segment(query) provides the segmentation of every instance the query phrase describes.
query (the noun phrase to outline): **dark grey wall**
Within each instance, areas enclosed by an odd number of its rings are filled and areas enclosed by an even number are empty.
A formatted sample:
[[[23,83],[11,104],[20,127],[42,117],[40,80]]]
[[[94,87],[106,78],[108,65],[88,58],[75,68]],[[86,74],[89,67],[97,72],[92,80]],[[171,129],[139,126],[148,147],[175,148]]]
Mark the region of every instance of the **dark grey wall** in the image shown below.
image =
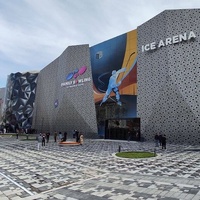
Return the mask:
[[[6,88],[0,88],[0,123],[2,123],[2,119],[3,120],[2,118],[3,114],[3,108],[5,104],[5,94]]]
[[[6,123],[12,124],[12,130],[10,127],[10,131],[17,131],[14,129],[22,128],[27,129],[31,128],[32,124],[34,106],[35,98],[36,85],[38,74],[38,72],[28,72],[22,73],[18,72],[16,73],[12,73],[8,76],[6,92],[6,108],[5,113]]]
[[[145,23],[138,27],[138,100],[138,115],[141,119],[141,133],[144,138],[151,141],[154,137],[154,134],[160,132],[167,135],[168,142],[181,143],[186,143],[199,144],[200,140],[200,61],[199,45],[200,39],[200,9],[189,9],[185,10],[167,10],[156,16]],[[192,31],[196,34],[196,39],[166,46],[152,51],[142,52],[141,46],[155,41],[158,42],[163,39],[186,32],[189,32]]]
[[[45,131],[50,130],[53,134],[54,130],[63,132],[67,131],[69,135],[72,135],[73,130],[76,129],[84,133],[85,137],[90,138],[97,138],[97,129],[96,114],[93,93],[92,80],[90,58],[89,45],[79,45],[77,46],[71,46],[66,49],[59,57],[47,66],[41,71],[38,77],[36,96],[34,119],[33,124],[33,128],[35,128],[39,131]],[[74,71],[75,69],[79,69],[83,66],[87,66],[87,70],[84,74],[77,78],[77,80],[80,79],[90,77],[92,81],[86,82],[82,86],[73,87],[61,87],[61,83],[67,82],[66,77],[69,73]],[[54,104],[57,99],[58,101],[58,105],[56,108]]]

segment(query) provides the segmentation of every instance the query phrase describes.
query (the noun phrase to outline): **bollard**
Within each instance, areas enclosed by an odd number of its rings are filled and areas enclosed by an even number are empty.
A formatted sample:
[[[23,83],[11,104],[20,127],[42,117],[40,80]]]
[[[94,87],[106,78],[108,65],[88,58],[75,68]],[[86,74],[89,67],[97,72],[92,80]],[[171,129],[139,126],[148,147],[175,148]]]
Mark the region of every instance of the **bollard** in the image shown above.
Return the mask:
[[[156,155],[156,147],[154,150],[154,158]]]
[[[121,152],[121,146],[119,145],[118,153],[119,152]]]

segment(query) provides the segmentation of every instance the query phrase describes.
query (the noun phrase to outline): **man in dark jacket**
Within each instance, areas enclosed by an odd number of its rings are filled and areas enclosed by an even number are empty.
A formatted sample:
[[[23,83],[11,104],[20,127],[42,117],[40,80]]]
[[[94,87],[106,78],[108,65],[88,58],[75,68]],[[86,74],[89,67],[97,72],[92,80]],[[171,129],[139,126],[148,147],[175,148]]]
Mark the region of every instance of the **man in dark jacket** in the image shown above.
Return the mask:
[[[166,136],[165,133],[162,137],[162,149],[166,149]]]
[[[75,138],[76,138],[76,142],[79,142],[79,131],[78,130],[74,130]]]
[[[159,145],[162,146],[162,136],[160,132],[159,137]]]
[[[45,140],[46,136],[44,132],[42,135],[42,146],[45,146]]]
[[[155,147],[156,147],[160,146],[158,145],[159,139],[159,137],[157,133],[156,134],[154,138],[155,140]]]

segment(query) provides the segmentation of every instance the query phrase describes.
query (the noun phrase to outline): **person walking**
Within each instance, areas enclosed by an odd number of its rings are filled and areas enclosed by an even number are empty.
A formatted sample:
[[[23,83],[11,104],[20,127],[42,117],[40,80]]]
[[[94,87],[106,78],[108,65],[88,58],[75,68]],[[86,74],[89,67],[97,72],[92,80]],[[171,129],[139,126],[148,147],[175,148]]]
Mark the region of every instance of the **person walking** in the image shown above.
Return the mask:
[[[37,136],[37,140],[38,144],[37,142],[37,148],[39,152],[42,141],[42,134],[41,133]]]
[[[54,134],[54,142],[57,142],[57,131],[55,131]]]
[[[42,138],[42,146],[45,146],[45,141],[46,137],[45,133],[43,133]]]
[[[159,147],[159,137],[157,133],[156,134],[154,137],[155,141],[155,147]]]
[[[75,136],[76,142],[79,142],[79,131],[78,130],[74,130],[74,134]]]
[[[60,142],[62,142],[63,136],[62,137],[62,132],[59,132],[59,136]]]
[[[166,136],[165,133],[162,137],[162,149],[166,149]]]
[[[158,138],[159,136],[159,145],[162,146],[162,134],[160,132]]]
[[[50,134],[50,132],[47,132],[46,134],[46,138],[47,144],[49,142]]]

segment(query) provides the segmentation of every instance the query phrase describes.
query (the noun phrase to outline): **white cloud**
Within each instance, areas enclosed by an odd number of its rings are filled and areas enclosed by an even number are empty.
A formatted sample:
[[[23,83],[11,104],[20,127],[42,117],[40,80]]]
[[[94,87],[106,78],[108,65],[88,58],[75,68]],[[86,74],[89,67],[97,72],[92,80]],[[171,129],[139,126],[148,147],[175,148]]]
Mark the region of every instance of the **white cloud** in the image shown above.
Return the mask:
[[[142,0],[138,1],[128,0],[102,0],[100,1],[90,0],[20,0],[10,1],[0,0],[0,22],[1,26],[0,37],[0,88],[6,85],[7,75],[18,71],[22,72],[30,70],[40,70],[56,58],[70,45],[85,44],[94,45],[127,32],[135,29],[140,25],[166,9],[200,8],[200,4],[199,0],[167,0]]]

